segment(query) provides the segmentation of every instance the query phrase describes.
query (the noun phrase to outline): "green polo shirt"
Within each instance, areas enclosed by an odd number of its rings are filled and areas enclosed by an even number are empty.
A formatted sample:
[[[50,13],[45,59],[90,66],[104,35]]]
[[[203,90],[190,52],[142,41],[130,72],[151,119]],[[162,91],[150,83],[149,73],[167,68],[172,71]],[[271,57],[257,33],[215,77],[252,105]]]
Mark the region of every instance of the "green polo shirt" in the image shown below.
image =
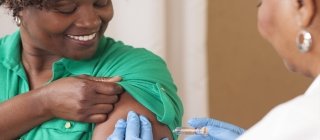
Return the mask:
[[[78,61],[63,58],[55,62],[52,67],[53,75],[49,82],[65,77],[74,76],[85,74],[93,76],[104,77],[121,76],[123,80],[119,84],[136,100],[156,115],[157,120],[165,124],[172,130],[176,127],[180,126],[183,112],[183,108],[180,100],[176,93],[177,90],[165,63],[161,58],[150,52],[141,48],[135,48],[125,45],[121,42],[117,42],[110,38],[103,37],[100,41],[98,49],[95,55],[90,59]],[[28,80],[23,66],[21,62],[21,45],[20,32],[18,31],[13,34],[0,39],[0,103],[5,101],[17,95],[26,93],[30,90]],[[21,139],[28,140],[87,140],[91,139],[92,133],[94,128],[94,124],[88,123],[84,123],[57,118],[43,123],[22,136]]]

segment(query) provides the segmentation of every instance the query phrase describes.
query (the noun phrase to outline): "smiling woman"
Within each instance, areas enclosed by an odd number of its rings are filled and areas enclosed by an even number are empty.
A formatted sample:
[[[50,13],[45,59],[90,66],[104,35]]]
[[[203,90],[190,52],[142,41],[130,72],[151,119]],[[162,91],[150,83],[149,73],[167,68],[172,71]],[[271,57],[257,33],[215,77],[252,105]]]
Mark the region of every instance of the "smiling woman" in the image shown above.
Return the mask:
[[[98,41],[103,35],[109,22],[112,18],[113,12],[111,1],[106,0],[88,1],[71,1],[62,0],[58,1],[49,1],[43,5],[48,8],[43,9],[33,6],[25,8],[17,14],[17,17],[21,18],[22,23],[21,34],[22,39],[27,44],[23,47],[28,50],[34,48],[42,50],[44,49],[52,54],[57,54],[58,57],[62,56],[74,59],[90,58],[95,52],[98,46]],[[38,44],[33,45],[35,41]]]
[[[170,130],[180,125],[183,111],[180,99],[176,94],[176,87],[164,61],[159,57],[144,49],[137,49],[114,40],[103,35],[113,15],[112,0],[29,0],[25,1],[17,0],[1,0],[0,4],[11,10],[15,20],[20,29],[12,34],[0,39],[0,89],[0,114],[7,114],[0,117],[0,139],[64,139],[68,140],[105,139],[113,131],[115,122],[120,118],[126,118],[127,112],[133,110],[148,117],[154,125],[154,139],[159,139],[165,137],[172,137]]]

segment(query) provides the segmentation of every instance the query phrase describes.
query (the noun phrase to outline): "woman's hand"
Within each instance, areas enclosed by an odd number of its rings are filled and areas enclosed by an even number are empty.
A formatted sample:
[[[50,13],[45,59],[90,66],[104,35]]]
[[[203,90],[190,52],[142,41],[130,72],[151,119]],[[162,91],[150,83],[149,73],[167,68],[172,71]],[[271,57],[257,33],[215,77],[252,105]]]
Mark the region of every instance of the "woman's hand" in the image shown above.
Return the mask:
[[[123,88],[116,83],[122,79],[120,77],[108,78],[100,78],[85,76],[80,76],[78,77],[71,77],[60,79],[51,83],[46,86],[42,87],[40,90],[42,96],[41,98],[47,113],[53,117],[64,118],[62,119],[71,120],[85,122],[98,123],[107,120],[107,114],[113,110],[113,104],[118,101],[118,94],[123,92]]]

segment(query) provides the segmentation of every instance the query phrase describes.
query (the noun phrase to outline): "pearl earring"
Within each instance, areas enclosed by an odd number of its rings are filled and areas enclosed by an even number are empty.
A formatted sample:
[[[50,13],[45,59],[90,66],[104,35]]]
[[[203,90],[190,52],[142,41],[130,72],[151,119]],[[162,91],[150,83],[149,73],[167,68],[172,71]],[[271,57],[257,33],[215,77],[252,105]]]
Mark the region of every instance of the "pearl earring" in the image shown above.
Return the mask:
[[[15,22],[17,26],[20,26],[21,24],[21,20],[19,16],[15,16],[14,19]]]
[[[311,47],[312,43],[312,37],[311,33],[305,30],[302,30],[302,31],[298,33],[298,35],[296,39],[296,43],[298,48],[300,52],[305,53],[309,51]]]

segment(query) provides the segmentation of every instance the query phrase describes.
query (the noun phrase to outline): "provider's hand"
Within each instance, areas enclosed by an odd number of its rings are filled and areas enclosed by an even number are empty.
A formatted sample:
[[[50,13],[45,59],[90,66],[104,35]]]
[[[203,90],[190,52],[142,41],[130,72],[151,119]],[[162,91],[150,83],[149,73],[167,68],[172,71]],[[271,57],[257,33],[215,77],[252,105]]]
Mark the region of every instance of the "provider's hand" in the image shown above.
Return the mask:
[[[127,120],[128,121],[121,119],[116,123],[114,132],[106,139],[109,140],[153,140],[152,129],[151,123],[149,121],[146,117],[140,115],[139,117],[135,112],[131,111],[128,113]]]
[[[234,140],[244,133],[244,129],[243,129],[239,127],[228,123],[213,119],[207,118],[195,118],[188,121],[189,125],[195,128],[199,128],[206,127],[208,128],[208,134],[207,136],[197,135],[187,137],[186,140]]]
[[[118,101],[118,94],[123,92],[123,88],[116,83],[122,79],[120,77],[108,78],[99,78],[87,76],[80,76],[78,77],[69,77],[60,79],[53,82],[39,89],[41,97],[46,113],[52,117],[62,118],[67,120],[71,120],[85,122],[98,123],[106,120],[108,113],[113,110],[113,104]]]

